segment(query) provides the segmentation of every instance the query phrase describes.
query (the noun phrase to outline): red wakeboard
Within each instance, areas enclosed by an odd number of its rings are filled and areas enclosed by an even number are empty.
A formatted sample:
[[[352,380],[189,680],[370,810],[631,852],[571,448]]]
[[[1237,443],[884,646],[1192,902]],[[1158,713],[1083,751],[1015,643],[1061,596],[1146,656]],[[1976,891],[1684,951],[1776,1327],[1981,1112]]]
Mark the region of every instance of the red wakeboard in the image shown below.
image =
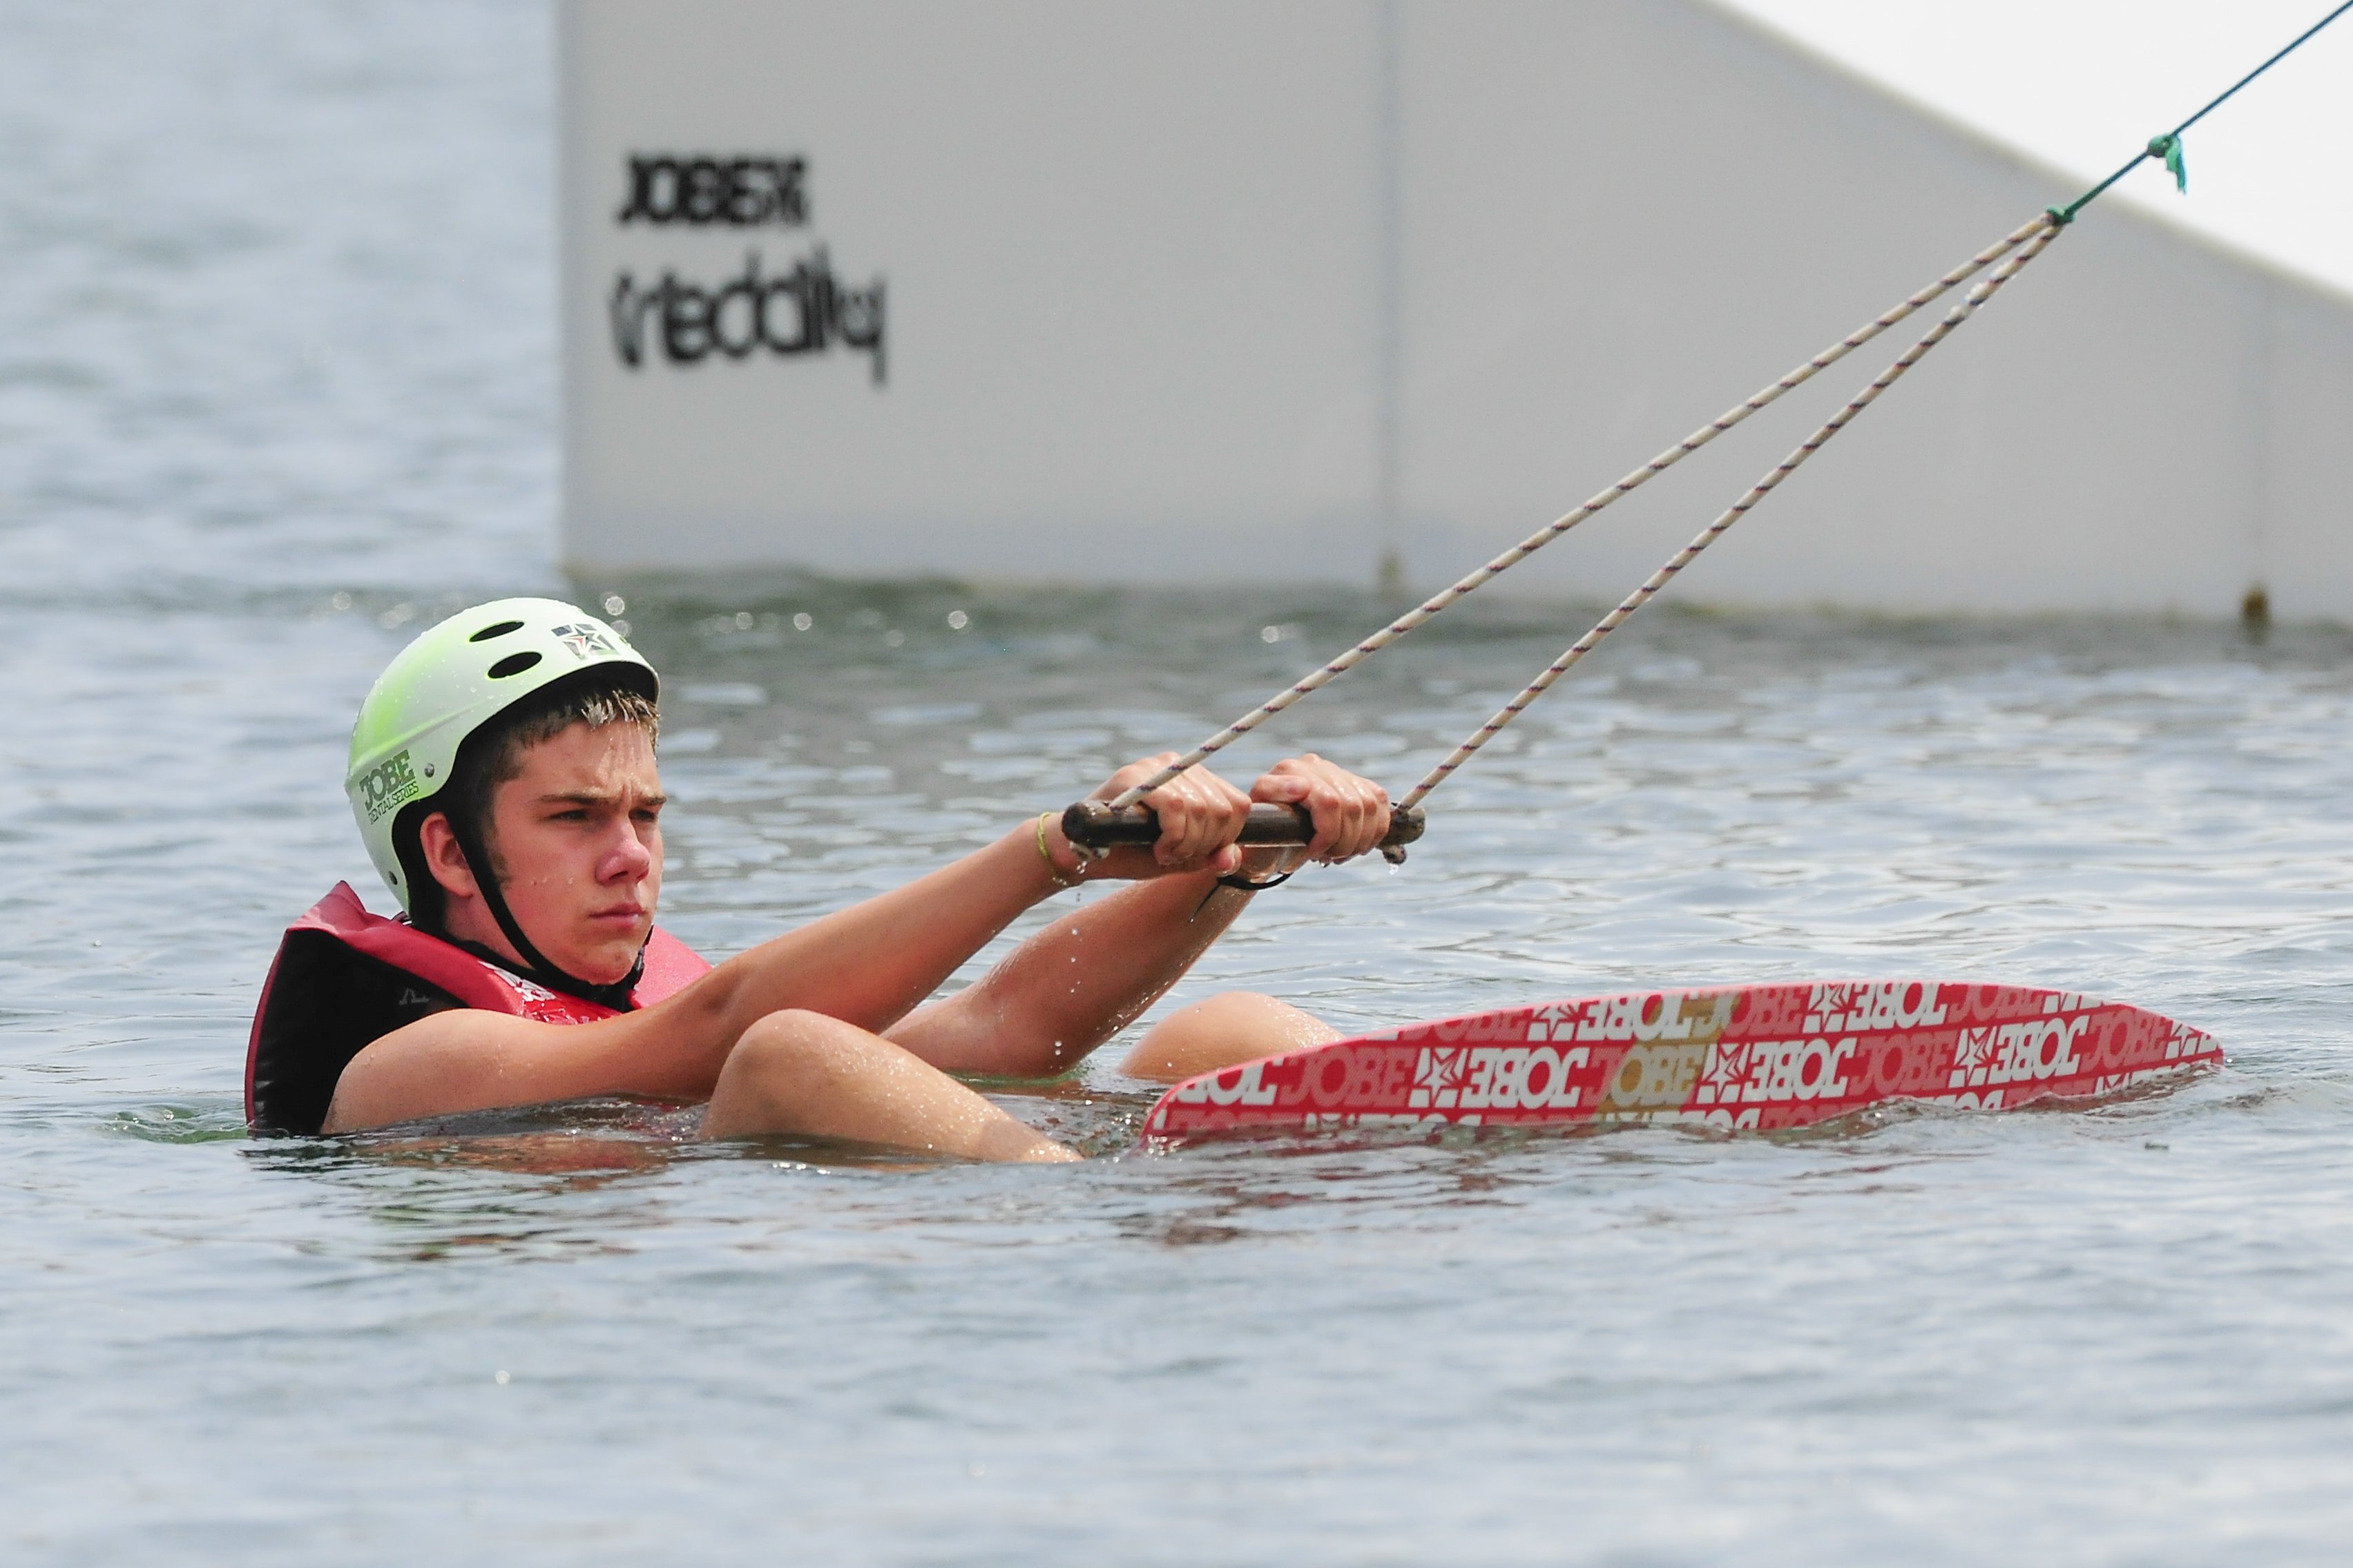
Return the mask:
[[[1899,1100],[1999,1110],[2042,1100],[2097,1098],[2224,1059],[2212,1037],[2137,1007],[2036,988],[1913,980],[1798,984],[1624,994],[1504,1009],[1369,1034],[1193,1078],[1168,1090],[1148,1112],[1145,1135],[1166,1142],[1221,1131],[1683,1122],[1737,1131],[1796,1128]]]

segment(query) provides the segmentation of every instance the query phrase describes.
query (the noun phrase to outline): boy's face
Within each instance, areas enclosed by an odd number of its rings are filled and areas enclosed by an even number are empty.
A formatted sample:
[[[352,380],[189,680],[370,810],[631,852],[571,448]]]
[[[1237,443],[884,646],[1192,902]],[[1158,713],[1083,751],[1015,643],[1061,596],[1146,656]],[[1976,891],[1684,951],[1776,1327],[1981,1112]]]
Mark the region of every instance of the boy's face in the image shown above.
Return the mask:
[[[651,742],[638,725],[614,722],[596,729],[577,722],[525,753],[521,775],[498,786],[492,801],[492,855],[501,868],[502,891],[514,919],[544,957],[558,969],[596,984],[610,984],[627,976],[653,925],[663,868],[659,814],[664,805]]]

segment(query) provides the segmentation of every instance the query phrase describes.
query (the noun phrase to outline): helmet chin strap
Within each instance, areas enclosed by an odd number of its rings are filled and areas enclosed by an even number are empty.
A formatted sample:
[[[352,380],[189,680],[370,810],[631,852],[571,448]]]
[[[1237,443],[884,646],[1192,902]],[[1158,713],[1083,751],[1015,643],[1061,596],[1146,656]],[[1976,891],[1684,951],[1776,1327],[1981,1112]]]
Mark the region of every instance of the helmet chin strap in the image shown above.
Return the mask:
[[[641,976],[645,962],[645,949],[642,943],[628,974],[616,982],[602,985],[573,975],[549,962],[525,935],[506,901],[492,868],[493,861],[470,824],[460,825],[455,813],[445,816],[458,846],[497,925],[528,969],[522,977],[553,990],[618,1010],[629,1010],[631,994]],[[477,943],[459,943],[506,966],[503,958]]]

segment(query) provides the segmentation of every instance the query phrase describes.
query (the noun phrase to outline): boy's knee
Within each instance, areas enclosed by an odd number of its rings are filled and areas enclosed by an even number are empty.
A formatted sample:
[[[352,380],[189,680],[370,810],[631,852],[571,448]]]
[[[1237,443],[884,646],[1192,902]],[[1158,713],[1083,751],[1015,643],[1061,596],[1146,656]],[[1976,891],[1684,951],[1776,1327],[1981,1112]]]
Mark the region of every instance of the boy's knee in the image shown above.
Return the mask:
[[[864,1091],[869,1060],[860,1048],[860,1032],[835,1018],[789,1008],[762,1016],[740,1035],[719,1072],[704,1119],[704,1136],[727,1137],[749,1133],[797,1131],[821,1125],[842,1103],[856,1101]]]
[[[1262,994],[1229,991],[1178,1009],[1148,1031],[1122,1065],[1129,1076],[1171,1083],[1211,1070],[1340,1039],[1339,1032],[1303,1011]]]
[[[1263,1033],[1270,1023],[1298,1011],[1263,994],[1243,991],[1219,993],[1171,1013],[1156,1028],[1179,1033],[1208,1037],[1250,1035],[1252,1038]]]
[[[809,1084],[847,1077],[855,1072],[854,1053],[846,1049],[839,1021],[799,1009],[786,1009],[762,1016],[739,1037],[722,1070],[722,1081],[750,1077],[770,1085]]]

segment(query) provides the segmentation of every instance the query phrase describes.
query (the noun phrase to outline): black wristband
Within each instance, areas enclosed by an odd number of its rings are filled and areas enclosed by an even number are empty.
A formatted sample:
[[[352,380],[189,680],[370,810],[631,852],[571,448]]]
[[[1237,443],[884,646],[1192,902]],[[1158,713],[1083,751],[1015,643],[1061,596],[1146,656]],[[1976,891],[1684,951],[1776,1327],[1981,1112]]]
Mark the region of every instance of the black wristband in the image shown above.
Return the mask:
[[[1294,873],[1287,871],[1263,881],[1253,881],[1238,873],[1223,875],[1217,879],[1219,886],[1250,891],[1262,890],[1279,886],[1290,879]]]

